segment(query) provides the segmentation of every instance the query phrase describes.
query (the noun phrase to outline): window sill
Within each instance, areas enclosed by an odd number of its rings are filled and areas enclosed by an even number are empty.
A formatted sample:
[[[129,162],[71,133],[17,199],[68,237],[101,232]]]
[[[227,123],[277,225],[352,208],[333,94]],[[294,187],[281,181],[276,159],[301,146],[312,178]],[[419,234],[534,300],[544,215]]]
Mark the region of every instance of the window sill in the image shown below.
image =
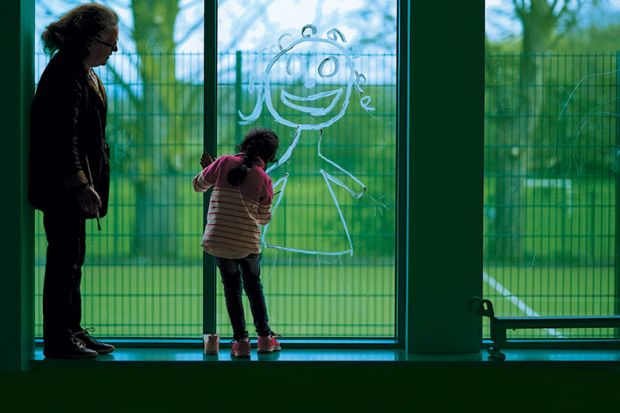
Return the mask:
[[[502,351],[506,354],[506,360],[502,362],[488,360],[486,350],[478,353],[448,354],[434,354],[408,353],[401,349],[314,349],[286,348],[282,351],[268,354],[258,354],[254,348],[249,359],[232,359],[228,347],[221,348],[219,356],[205,355],[200,348],[117,348],[114,353],[100,356],[91,360],[45,360],[41,347],[36,347],[33,363],[38,366],[92,363],[178,363],[203,363],[228,362],[241,363],[245,362],[290,363],[330,363],[362,363],[453,364],[520,364],[548,362],[554,364],[571,363],[620,363],[620,350],[550,350],[514,349]]]

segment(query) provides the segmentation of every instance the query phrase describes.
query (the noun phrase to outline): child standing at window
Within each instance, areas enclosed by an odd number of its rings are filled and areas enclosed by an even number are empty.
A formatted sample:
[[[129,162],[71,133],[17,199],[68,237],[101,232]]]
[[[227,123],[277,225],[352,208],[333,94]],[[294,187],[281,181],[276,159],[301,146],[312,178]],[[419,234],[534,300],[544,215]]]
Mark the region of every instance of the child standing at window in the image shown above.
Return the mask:
[[[261,225],[267,225],[271,218],[270,208],[273,196],[272,181],[265,171],[266,164],[274,161],[280,138],[272,131],[264,128],[254,128],[247,133],[239,147],[239,153],[235,155],[224,155],[213,161],[206,155],[201,160],[201,165],[204,169],[193,178],[193,189],[198,192],[204,192],[213,188],[210,200],[206,226],[202,242],[205,251],[214,256],[222,278],[227,309],[233,329],[232,357],[250,357],[250,343],[246,326],[241,294],[243,288],[248,296],[255,327],[258,334],[258,352],[270,352],[282,350],[276,334],[269,328],[267,310],[260,275],[260,245]],[[217,354],[218,348],[207,343],[207,352]]]

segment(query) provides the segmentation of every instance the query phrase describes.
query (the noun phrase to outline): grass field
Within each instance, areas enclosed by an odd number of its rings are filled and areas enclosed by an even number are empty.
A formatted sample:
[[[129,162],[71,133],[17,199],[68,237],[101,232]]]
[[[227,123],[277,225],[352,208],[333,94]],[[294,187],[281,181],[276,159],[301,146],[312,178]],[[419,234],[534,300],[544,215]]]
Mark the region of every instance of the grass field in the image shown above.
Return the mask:
[[[496,315],[503,316],[562,316],[609,315],[617,313],[615,292],[616,284],[614,267],[540,267],[486,267],[484,274],[484,295],[494,303]],[[614,338],[614,329],[567,329],[559,331],[538,329],[534,330],[524,329],[509,333],[509,338],[575,339],[586,338]],[[484,318],[484,336],[488,337],[488,319]]]
[[[265,260],[261,269],[272,328],[287,337],[395,337],[395,284],[393,267],[311,266],[289,266],[284,263],[275,265]],[[96,326],[98,335],[138,337],[202,337],[202,266],[87,266],[84,271],[83,286],[83,326]],[[218,332],[224,336],[231,335],[220,283],[218,276],[217,318]],[[36,334],[41,335],[41,315],[42,267],[37,267]],[[249,332],[253,334],[252,319],[246,301],[246,316]]]
[[[340,266],[328,265],[300,266],[266,260],[263,264],[263,279],[273,329],[288,337],[395,337],[395,280],[393,268],[384,266]],[[202,330],[202,266],[162,266],[132,265],[102,266],[86,265],[84,272],[83,294],[84,326],[95,326],[99,335],[126,337],[200,337]],[[493,300],[497,314],[506,316],[541,315],[607,315],[615,312],[615,276],[613,268],[576,267],[551,269],[547,268],[491,267],[485,269],[484,296]],[[560,331],[536,330],[518,330],[508,337],[553,339],[570,338],[611,338],[615,332],[611,329],[572,329]],[[218,332],[224,336],[231,335],[220,284],[218,279],[217,314]],[[41,334],[41,316],[42,266],[37,268],[36,333]],[[252,334],[251,317],[246,302],[248,329]],[[488,324],[485,318],[483,336],[488,337]]]

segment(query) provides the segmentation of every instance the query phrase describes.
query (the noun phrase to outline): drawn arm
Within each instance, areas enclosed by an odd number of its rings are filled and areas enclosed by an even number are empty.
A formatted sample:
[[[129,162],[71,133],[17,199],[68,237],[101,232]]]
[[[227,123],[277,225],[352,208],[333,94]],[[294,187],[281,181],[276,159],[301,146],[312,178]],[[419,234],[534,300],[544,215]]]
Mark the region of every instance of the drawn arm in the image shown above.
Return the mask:
[[[350,193],[353,198],[358,199],[362,197],[367,192],[367,187],[363,182],[341,166],[323,155],[321,151],[322,131],[319,138],[318,149],[318,156],[336,170],[343,174],[347,181],[346,183],[340,179],[327,172],[326,172],[330,180]]]
[[[333,168],[342,173],[347,179],[347,183],[324,170],[322,172],[328,180],[348,191],[354,199],[359,199],[365,196],[371,200],[375,204],[376,214],[382,215],[390,208],[381,200],[383,197],[376,198],[367,193],[368,189],[364,182],[363,182],[351,173],[333,161],[324,156],[321,152],[322,131],[319,139],[318,152],[319,157],[327,163]]]

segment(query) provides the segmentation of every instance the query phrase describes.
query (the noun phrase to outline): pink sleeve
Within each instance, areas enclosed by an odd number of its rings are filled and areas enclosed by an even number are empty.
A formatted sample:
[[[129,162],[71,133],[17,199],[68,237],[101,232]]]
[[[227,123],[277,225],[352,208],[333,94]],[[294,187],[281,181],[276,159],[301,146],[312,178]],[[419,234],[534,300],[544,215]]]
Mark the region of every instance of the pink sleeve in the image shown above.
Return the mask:
[[[271,206],[273,199],[273,187],[271,179],[265,174],[265,181],[264,192],[260,199],[258,211],[259,218],[259,222],[261,225],[265,225],[269,223],[271,219]]]
[[[221,157],[220,157],[196,175],[193,179],[193,187],[196,192],[205,192],[209,189],[215,184],[217,177],[219,167],[221,163]]]

